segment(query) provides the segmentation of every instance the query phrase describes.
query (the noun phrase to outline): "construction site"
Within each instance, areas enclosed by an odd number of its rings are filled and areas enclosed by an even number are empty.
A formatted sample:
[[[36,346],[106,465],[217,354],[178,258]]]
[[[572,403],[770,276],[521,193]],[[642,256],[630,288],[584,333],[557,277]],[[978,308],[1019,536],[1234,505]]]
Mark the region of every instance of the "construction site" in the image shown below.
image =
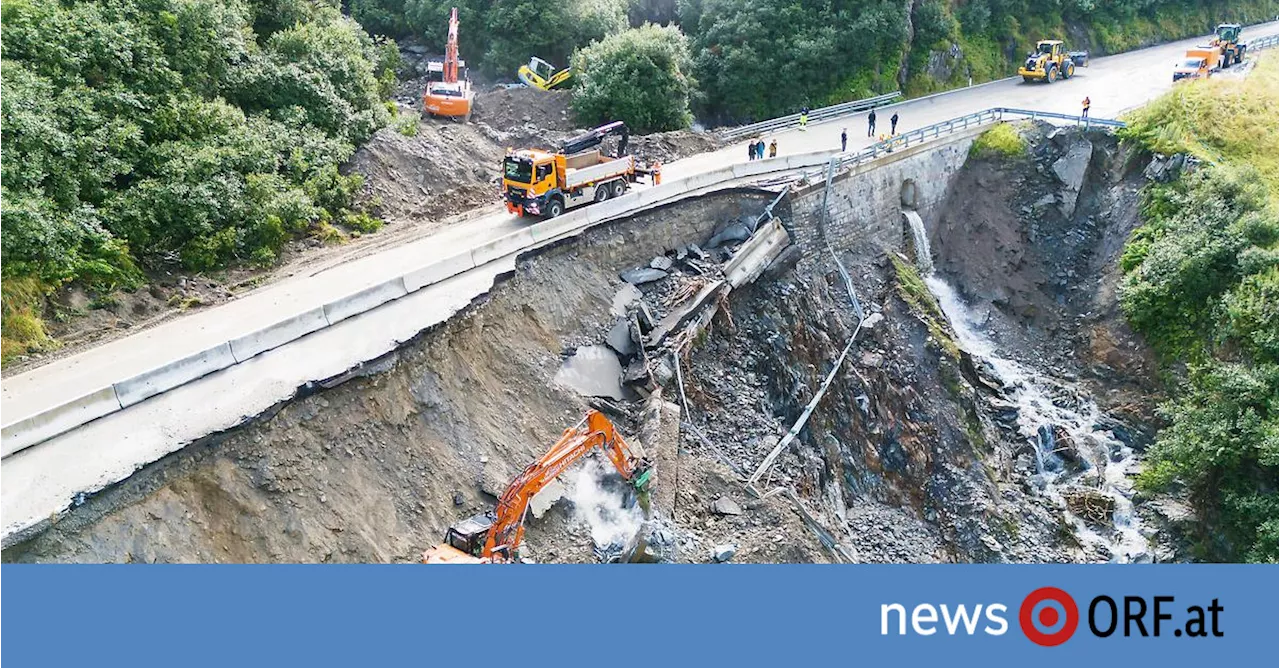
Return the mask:
[[[78,498],[69,511],[5,546],[5,562],[417,562],[442,544],[483,560],[546,563],[667,562],[1145,562],[1181,560],[1179,524],[1187,515],[1177,500],[1136,495],[1129,479],[1153,433],[1154,369],[1149,351],[1127,328],[1115,302],[1116,259],[1138,219],[1138,188],[1177,165],[1120,145],[1109,132],[1028,122],[1016,126],[1029,147],[1021,158],[971,152],[978,130],[902,150],[863,168],[766,179],[660,206],[519,254],[512,270],[453,317],[353,371],[307,387],[239,426],[204,437],[96,493]],[[424,199],[394,196],[414,140],[389,136],[366,147],[354,163],[395,221],[398,203]],[[506,138],[484,120],[512,112],[479,96],[470,126],[439,124],[426,132],[467,135],[469,157],[493,147],[493,165]],[[698,140],[649,139],[655,150],[696,152]],[[492,189],[477,172],[474,183],[452,185],[454,193]],[[483,546],[487,525],[506,536]]]

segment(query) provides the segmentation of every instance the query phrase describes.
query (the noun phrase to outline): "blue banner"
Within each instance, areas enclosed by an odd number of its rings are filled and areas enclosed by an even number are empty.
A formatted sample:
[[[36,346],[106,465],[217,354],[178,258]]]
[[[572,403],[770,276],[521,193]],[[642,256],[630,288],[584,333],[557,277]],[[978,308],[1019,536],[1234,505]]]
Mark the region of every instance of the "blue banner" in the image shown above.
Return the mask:
[[[49,566],[5,565],[0,572],[3,583],[3,660],[10,666],[99,666],[386,665],[632,665],[935,665],[1110,666],[1130,662],[1141,666],[1278,665],[1280,574],[1276,566],[861,565],[857,566]]]

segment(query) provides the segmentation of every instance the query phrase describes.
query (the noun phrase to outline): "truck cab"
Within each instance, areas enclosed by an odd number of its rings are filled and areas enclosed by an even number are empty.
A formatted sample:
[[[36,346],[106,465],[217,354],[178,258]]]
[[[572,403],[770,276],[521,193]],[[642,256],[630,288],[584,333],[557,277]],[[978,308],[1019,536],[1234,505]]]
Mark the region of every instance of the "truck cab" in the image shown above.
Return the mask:
[[[1188,55],[1178,62],[1175,66],[1173,74],[1173,81],[1176,82],[1187,79],[1208,78],[1208,61],[1202,57]]]
[[[557,155],[542,151],[534,150],[509,151],[503,162],[503,196],[509,210],[515,213],[525,212],[537,215],[541,214],[550,207],[551,201],[559,192],[557,173]]]

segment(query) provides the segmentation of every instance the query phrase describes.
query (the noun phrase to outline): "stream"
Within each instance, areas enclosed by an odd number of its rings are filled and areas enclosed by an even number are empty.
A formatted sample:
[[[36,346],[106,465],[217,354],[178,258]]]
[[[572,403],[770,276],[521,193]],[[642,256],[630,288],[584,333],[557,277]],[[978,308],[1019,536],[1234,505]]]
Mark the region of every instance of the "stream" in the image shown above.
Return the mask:
[[[1043,373],[1000,355],[991,339],[980,328],[974,313],[950,285],[934,273],[928,238],[918,213],[904,212],[912,230],[920,272],[955,332],[958,344],[971,355],[986,361],[1003,386],[1005,398],[1017,408],[1016,427],[1034,456],[1035,470],[1030,483],[1062,508],[1067,522],[1072,526],[1086,557],[1117,563],[1151,562],[1151,552],[1138,516],[1134,513],[1132,476],[1138,472],[1138,463],[1133,451],[1102,425],[1107,421],[1095,402],[1073,384],[1056,380]],[[1082,494],[1111,506],[1109,522],[1090,521],[1070,509],[1066,497],[1080,498]]]

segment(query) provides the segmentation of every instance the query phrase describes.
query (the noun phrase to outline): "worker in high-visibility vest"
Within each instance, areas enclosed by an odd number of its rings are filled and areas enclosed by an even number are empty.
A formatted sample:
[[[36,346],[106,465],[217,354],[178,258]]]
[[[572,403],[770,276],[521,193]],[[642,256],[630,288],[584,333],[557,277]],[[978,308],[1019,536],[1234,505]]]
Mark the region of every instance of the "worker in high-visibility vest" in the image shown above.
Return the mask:
[[[651,168],[651,177],[652,185],[656,186],[661,183],[661,164],[659,161],[655,161]]]

